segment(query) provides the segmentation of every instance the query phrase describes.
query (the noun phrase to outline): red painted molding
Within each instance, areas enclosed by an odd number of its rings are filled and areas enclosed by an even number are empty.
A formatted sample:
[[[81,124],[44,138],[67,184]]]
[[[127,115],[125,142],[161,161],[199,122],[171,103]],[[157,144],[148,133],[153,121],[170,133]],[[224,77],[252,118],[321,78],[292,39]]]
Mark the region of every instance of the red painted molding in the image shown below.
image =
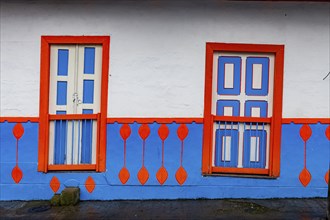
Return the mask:
[[[57,171],[61,171],[84,170],[94,170],[96,169],[96,165],[92,164],[88,165],[48,165],[48,170]]]
[[[221,121],[238,122],[256,122],[265,123],[269,123],[271,122],[271,118],[252,117],[245,117],[227,116],[218,116],[212,115],[213,121]]]
[[[67,114],[65,115],[49,115],[49,120],[79,120],[94,119],[98,119],[98,114]]]
[[[238,168],[233,168],[225,167],[227,168],[221,167],[212,167],[212,173],[218,173],[225,174],[223,173],[230,174],[249,174],[264,175],[268,175],[269,173],[269,169],[251,168],[244,168],[236,169]]]
[[[22,123],[29,122],[29,121],[34,123],[38,123],[39,121],[39,117],[0,117],[0,123],[6,122],[6,121],[10,123]]]
[[[187,123],[191,123],[196,122],[194,123],[202,124],[204,120],[203,118],[107,118],[107,123],[116,123],[114,122],[125,124],[131,124],[135,122],[141,124],[147,124],[156,123],[163,124],[178,123],[182,123],[186,124]]]
[[[324,124],[330,124],[330,118],[283,118],[282,120],[282,124],[288,124],[292,123],[297,124],[315,124],[319,123]]]

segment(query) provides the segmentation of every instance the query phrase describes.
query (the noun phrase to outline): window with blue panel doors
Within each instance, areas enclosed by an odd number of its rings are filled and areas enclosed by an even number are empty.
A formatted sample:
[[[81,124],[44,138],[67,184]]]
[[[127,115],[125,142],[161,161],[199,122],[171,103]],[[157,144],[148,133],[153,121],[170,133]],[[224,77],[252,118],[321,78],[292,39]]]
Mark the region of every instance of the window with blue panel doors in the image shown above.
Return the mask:
[[[270,118],[272,117],[273,101],[274,56],[273,54],[261,53],[235,53],[219,52],[214,54],[213,58],[212,113],[214,115],[213,132],[213,152],[212,165],[216,171],[228,173],[237,173],[245,169],[244,173],[249,170],[255,169],[258,175],[258,169],[265,170],[269,168],[269,158],[270,150],[269,146],[270,136]],[[265,171],[260,171],[261,175]]]
[[[49,114],[51,120],[49,124],[49,140],[48,161],[49,165],[87,165],[96,164],[96,149],[98,138],[98,115],[100,111],[101,84],[102,52],[102,45],[72,45],[69,44],[65,45],[50,45],[50,81],[49,104]]]

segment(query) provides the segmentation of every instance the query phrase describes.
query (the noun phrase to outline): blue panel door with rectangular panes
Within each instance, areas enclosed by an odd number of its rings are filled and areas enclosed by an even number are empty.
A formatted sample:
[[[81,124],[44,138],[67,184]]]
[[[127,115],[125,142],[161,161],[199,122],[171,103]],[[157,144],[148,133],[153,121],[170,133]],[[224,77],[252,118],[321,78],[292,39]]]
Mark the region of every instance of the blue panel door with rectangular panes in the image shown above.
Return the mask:
[[[273,83],[274,67],[274,58],[273,54],[223,53],[220,52],[214,56],[214,63],[216,63],[215,74],[216,79],[213,88],[213,105],[212,110],[214,115],[221,116],[232,116],[242,119],[235,122],[230,120],[216,121],[214,124],[214,152],[213,165],[217,167],[240,168],[268,168],[269,148],[269,140],[270,124],[262,122],[244,121],[247,117],[258,118],[270,118],[272,114]]]
[[[100,111],[100,93],[101,71],[101,59],[102,47],[98,45],[51,45],[51,52],[50,79],[49,115],[85,115],[98,114]],[[49,164],[61,165],[92,164],[96,164],[97,121],[92,119],[84,119],[83,116],[78,119],[57,119],[50,122],[49,153]]]

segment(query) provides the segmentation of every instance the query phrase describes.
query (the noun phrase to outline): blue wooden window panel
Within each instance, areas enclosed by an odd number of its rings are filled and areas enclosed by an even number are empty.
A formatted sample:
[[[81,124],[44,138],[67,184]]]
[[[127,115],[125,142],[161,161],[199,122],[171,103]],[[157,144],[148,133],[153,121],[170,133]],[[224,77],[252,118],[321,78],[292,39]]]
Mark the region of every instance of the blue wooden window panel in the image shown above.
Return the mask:
[[[243,153],[244,151],[243,164],[244,168],[265,168],[266,162],[266,150],[267,136],[267,132],[263,129],[262,130],[258,129],[259,130],[253,129],[244,129],[244,148]],[[259,161],[250,161],[251,141],[251,137],[258,137],[259,139]],[[262,126],[264,129],[264,124],[262,124]],[[251,128],[251,123],[250,126]]]
[[[92,146],[93,128],[93,121],[91,120],[83,120],[82,123],[82,136],[81,159],[81,163],[84,164],[90,164],[92,159]],[[91,109],[83,109],[83,114],[93,114],[93,110]]]
[[[84,80],[83,83],[83,103],[92,104],[93,104],[94,100],[94,80]]]
[[[240,57],[236,57],[220,56],[218,59],[218,75],[217,90],[219,95],[238,95],[240,94],[241,80],[241,59]],[[234,77],[233,88],[225,88],[225,64],[233,64],[234,66]]]
[[[84,50],[84,74],[94,74],[95,68],[95,48],[93,47],[85,47]]]
[[[67,138],[67,121],[65,120],[56,120],[55,123],[55,129],[54,138],[55,136],[54,145],[54,164],[64,164],[66,159]],[[56,114],[66,114],[66,111],[56,111]]]
[[[246,60],[246,94],[249,95],[264,96],[268,95],[269,67],[269,58],[267,57],[248,57]],[[262,76],[261,89],[254,89],[253,86],[253,64],[261,64],[262,66]]]
[[[240,114],[240,102],[237,100],[218,100],[217,103],[216,115],[220,116],[224,116],[224,107],[232,107],[233,110],[232,111],[233,115],[231,116],[239,116]]]
[[[267,101],[246,101],[245,104],[245,116],[250,117],[251,117],[252,111],[252,107],[256,107],[260,108],[260,117],[267,117],[267,113],[268,105]]]
[[[215,166],[228,167],[237,167],[238,161],[238,137],[239,139],[238,130],[236,129],[217,129],[215,133]],[[225,145],[226,147],[226,143],[224,143],[223,138],[224,137],[228,136],[232,137],[231,138],[230,155],[230,161],[228,161],[222,160],[222,150]],[[226,152],[224,148],[224,153]],[[225,154],[224,157],[225,159]]]
[[[69,50],[67,49],[59,49],[58,52],[58,62],[57,75],[60,76],[67,76],[68,74],[68,66],[69,54]]]
[[[67,82],[65,81],[58,81],[57,84],[57,91],[56,104],[59,105],[66,105],[67,103]]]

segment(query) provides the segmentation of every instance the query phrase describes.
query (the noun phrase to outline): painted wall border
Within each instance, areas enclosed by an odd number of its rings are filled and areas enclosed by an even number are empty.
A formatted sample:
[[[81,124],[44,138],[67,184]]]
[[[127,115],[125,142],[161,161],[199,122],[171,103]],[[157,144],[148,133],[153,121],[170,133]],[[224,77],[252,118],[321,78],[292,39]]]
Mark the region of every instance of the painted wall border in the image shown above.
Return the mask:
[[[330,124],[330,118],[283,118],[282,120],[282,124],[288,124],[292,123],[297,124],[315,124],[319,123],[324,124]]]
[[[192,123],[194,122],[198,124],[203,124],[204,120],[203,118],[108,118],[107,121],[108,124],[111,124],[116,122],[119,123],[123,123],[125,124],[130,123],[134,123],[134,122],[142,124],[158,123],[161,124],[180,123],[184,123],[184,124],[188,123]]]
[[[39,121],[39,117],[0,117],[0,123],[8,122],[11,123],[20,123],[29,122],[29,121],[34,123],[38,123]]]
[[[154,118],[150,117],[146,118],[122,117],[118,117],[110,118],[107,118],[107,124],[120,123],[149,123],[147,124],[154,123],[166,124],[171,123],[190,123],[203,124],[204,122],[204,118],[195,117],[191,118],[183,118],[179,117],[175,118]],[[318,124],[316,123],[325,124],[330,124],[330,118],[282,118],[282,124],[288,124],[292,123],[297,124]],[[11,123],[23,123],[27,122],[38,123],[39,121],[39,117],[13,116],[2,116],[4,117],[0,117],[0,123],[8,122]]]

